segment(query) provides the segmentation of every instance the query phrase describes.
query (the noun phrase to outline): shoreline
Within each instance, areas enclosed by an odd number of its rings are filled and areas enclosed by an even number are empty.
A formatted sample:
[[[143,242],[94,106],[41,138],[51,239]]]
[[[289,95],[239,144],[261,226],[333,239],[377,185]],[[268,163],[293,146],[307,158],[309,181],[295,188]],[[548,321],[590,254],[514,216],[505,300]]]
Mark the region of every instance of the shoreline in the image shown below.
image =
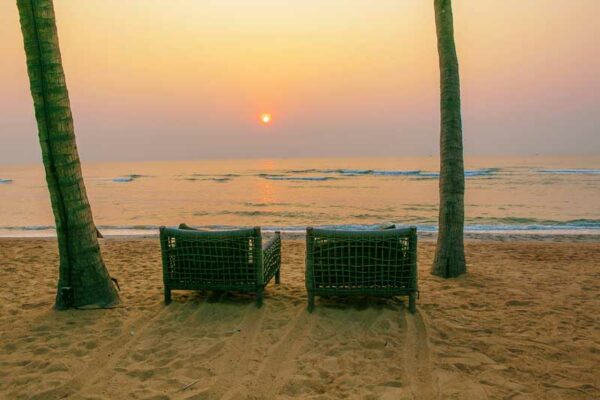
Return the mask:
[[[584,233],[550,234],[542,232],[531,233],[513,232],[515,233],[466,232],[464,235],[465,241],[506,242],[514,241],[525,242],[529,241],[536,242],[600,242],[600,233]],[[157,240],[159,236],[158,232],[154,233],[125,234],[119,233],[103,233],[104,238],[99,240]],[[0,232],[0,241],[11,240],[56,240],[56,235],[36,235],[37,232],[32,231],[31,235],[17,236],[3,236]],[[285,232],[281,232],[282,240],[305,240],[305,232]],[[433,241],[437,240],[437,233],[433,232],[418,232],[418,239],[425,241]],[[262,232],[265,237],[270,237],[274,231],[263,231]]]

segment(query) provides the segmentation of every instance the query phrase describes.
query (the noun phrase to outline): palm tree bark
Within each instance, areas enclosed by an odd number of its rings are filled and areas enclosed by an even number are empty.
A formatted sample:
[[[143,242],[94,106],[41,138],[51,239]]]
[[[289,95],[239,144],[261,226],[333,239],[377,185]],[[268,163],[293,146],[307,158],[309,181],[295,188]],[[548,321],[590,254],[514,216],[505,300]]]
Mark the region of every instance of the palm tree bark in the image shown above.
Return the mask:
[[[71,307],[84,308],[103,308],[115,306],[120,300],[101,257],[97,234],[83,180],[75,138],[73,122],[61,58],[52,0],[17,0],[26,56],[30,87],[33,99],[43,160],[55,221],[60,259],[58,287],[55,308],[62,309]]]
[[[464,195],[465,187],[462,134],[459,69],[454,37],[452,8],[450,0],[434,0],[440,75],[441,100],[440,167],[439,194],[440,199],[439,216],[439,230],[432,274],[446,278],[458,276],[466,272],[466,265],[464,249]]]

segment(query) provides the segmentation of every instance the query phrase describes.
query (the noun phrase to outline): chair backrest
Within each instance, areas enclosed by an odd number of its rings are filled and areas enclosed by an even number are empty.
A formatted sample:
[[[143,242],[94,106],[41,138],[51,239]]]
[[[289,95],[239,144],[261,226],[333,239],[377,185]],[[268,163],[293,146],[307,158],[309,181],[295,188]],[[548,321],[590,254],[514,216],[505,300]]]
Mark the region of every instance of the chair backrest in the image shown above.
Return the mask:
[[[416,289],[417,273],[416,269],[417,245],[416,227],[401,229],[390,229],[374,231],[350,231],[308,228],[307,232],[306,277],[308,288],[321,289],[332,289],[339,288],[349,290],[363,288],[384,289]]]
[[[161,245],[163,256],[163,271],[165,283],[173,286],[202,285],[209,287],[238,287],[260,284],[262,280],[261,239],[260,228],[246,229],[227,231],[201,231],[161,227],[160,232]]]

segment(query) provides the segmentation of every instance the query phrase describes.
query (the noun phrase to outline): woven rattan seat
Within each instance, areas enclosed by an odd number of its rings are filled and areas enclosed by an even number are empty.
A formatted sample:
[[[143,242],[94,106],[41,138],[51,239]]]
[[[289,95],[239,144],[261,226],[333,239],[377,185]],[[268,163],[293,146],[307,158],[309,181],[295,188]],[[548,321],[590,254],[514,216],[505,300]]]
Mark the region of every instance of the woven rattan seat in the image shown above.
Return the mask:
[[[306,286],[308,293],[308,310],[314,310],[314,296],[337,296],[360,295],[389,297],[403,295],[409,296],[409,309],[412,314],[416,311],[416,296],[418,291],[417,262],[417,232],[415,227],[401,229],[389,229],[373,231],[353,231],[307,228],[306,245]]]
[[[280,233],[276,232],[273,238],[263,245],[260,227],[227,231],[203,231],[161,227],[160,233],[163,267],[164,297],[166,305],[171,302],[171,290],[202,290],[256,292],[256,303],[259,308],[262,304],[264,287],[274,276],[276,284],[280,282],[281,247]]]

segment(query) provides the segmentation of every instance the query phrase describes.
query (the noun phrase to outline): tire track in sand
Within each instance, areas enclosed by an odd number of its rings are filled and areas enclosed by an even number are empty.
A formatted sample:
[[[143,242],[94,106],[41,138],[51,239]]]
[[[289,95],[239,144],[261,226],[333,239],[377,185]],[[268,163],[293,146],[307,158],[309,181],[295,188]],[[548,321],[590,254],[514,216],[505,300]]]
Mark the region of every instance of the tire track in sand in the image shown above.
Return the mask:
[[[225,394],[246,376],[246,371],[242,368],[247,365],[252,353],[247,347],[254,343],[262,325],[266,312],[265,307],[258,309],[252,303],[245,312],[243,322],[237,335],[228,339],[227,343],[220,353],[223,355],[236,355],[235,359],[227,357],[216,357],[212,359],[216,364],[211,365],[216,370],[215,375],[218,379],[213,382],[207,390],[211,398],[223,399]]]
[[[434,379],[432,372],[431,360],[429,350],[427,331],[425,324],[418,308],[416,314],[408,315],[407,312],[402,313],[403,317],[403,321],[406,327],[406,337],[403,354],[405,355],[403,368],[410,387],[411,391],[415,399],[435,399],[439,398],[439,392],[437,389],[437,383]]]
[[[144,334],[150,325],[164,315],[169,309],[171,312],[173,307],[163,306],[160,310],[152,316],[149,317],[149,312],[143,314],[134,321],[123,328],[123,333],[114,340],[102,347],[97,352],[97,356],[93,357],[88,363],[89,366],[66,385],[73,385],[78,389],[72,394],[78,394],[100,381],[108,383],[113,376],[118,373],[114,370],[116,365],[124,359],[140,338],[144,337]],[[187,313],[183,319],[184,321],[201,312],[205,308],[206,300],[197,308]]]
[[[230,388],[221,398],[224,400],[230,400],[238,398],[237,395],[241,392],[245,392],[256,393],[259,398],[269,399],[276,398],[280,390],[288,382],[281,377],[290,376],[290,370],[295,368],[295,359],[301,349],[303,343],[300,339],[305,336],[314,325],[316,316],[308,313],[303,304],[296,313],[286,331],[274,345],[268,345],[272,349],[267,355],[261,359],[261,365],[257,373],[252,377],[250,381],[241,379],[239,384]]]
[[[148,319],[150,312],[146,312],[122,328],[123,332],[116,338],[102,346],[98,347],[82,371],[58,387],[49,391],[43,393],[44,399],[63,399],[79,393],[85,388],[94,377],[103,373],[107,368],[111,368],[131,346],[137,338],[129,333],[132,331],[143,332],[147,326],[164,312],[165,308],[163,308],[157,313]],[[114,347],[120,350],[113,351]]]

